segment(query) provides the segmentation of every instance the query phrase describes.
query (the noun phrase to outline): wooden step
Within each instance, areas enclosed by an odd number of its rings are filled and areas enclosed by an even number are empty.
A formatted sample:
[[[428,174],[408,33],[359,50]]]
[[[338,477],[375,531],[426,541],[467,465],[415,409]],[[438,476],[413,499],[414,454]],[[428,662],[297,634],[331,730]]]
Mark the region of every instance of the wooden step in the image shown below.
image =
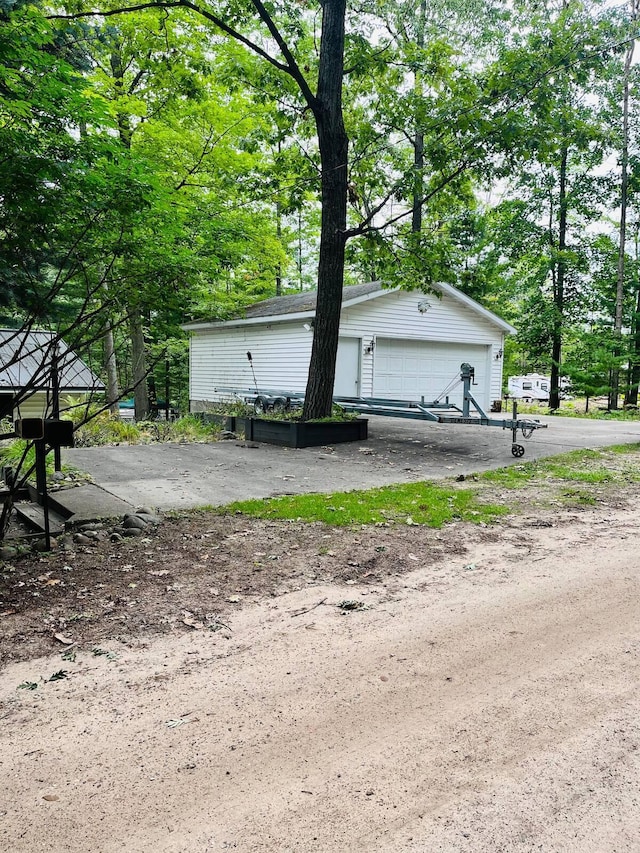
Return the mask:
[[[14,506],[17,515],[28,523],[38,531],[45,531],[45,523],[44,510],[40,505],[32,503],[19,503]],[[57,535],[64,532],[65,528],[65,519],[53,510],[49,509],[49,526],[51,535]]]

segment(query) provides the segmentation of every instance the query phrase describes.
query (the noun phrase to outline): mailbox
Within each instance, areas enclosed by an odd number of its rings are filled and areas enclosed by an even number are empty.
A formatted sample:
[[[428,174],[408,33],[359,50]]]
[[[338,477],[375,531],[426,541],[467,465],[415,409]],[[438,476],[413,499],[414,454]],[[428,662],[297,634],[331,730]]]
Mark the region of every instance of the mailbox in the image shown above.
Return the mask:
[[[15,421],[15,430],[17,435],[22,438],[32,440],[42,439],[44,436],[44,419],[40,418],[23,418]]]
[[[30,440],[45,440],[51,447],[73,446],[74,442],[73,435],[73,422],[69,420],[32,418],[24,418],[15,421],[15,432],[19,437]]]
[[[73,434],[73,421],[69,420],[53,419],[46,419],[44,422],[44,439],[50,446],[55,447],[65,446],[72,447],[74,443]]]

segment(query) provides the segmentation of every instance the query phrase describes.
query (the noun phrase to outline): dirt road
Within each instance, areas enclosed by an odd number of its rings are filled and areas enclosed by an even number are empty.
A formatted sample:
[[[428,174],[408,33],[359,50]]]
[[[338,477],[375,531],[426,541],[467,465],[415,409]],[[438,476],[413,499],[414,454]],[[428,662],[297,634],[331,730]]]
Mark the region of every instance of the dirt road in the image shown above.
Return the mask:
[[[228,618],[229,631],[171,635],[126,646],[113,639],[99,656],[79,649],[75,662],[61,662],[61,655],[9,665],[0,676],[0,848],[15,853],[113,853],[204,853],[208,851],[371,851],[425,853],[433,851],[593,853],[640,851],[640,562],[637,547],[640,501],[630,509],[602,508],[542,519],[515,518],[486,542],[423,566],[419,551],[403,556],[417,568],[368,585],[311,586],[246,607]],[[63,669],[70,677],[29,690],[16,687]],[[367,607],[345,614],[337,605],[347,598]],[[467,535],[462,524],[442,536]]]

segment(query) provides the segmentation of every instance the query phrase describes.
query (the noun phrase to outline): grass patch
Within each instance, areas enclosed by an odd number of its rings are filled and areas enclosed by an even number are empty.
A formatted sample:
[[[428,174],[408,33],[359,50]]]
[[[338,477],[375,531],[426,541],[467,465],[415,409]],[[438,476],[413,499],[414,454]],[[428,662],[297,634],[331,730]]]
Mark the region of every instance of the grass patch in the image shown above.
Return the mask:
[[[461,487],[450,481],[436,484],[428,482],[395,485],[367,490],[328,494],[313,494],[237,502],[213,511],[220,513],[238,513],[262,519],[321,522],[332,526],[398,524],[416,524],[437,528],[453,520],[490,524],[508,512],[521,512],[523,508],[561,506],[588,507],[599,503],[607,490],[640,482],[639,443],[595,450],[578,450],[547,459],[516,464],[474,476],[473,488]],[[505,501],[504,489],[510,489],[514,495]]]
[[[640,469],[627,467],[621,468],[612,463],[614,455],[621,456],[637,453],[640,447],[637,443],[629,445],[619,445],[601,450],[578,450],[546,459],[513,465],[480,474],[477,479],[484,482],[498,485],[504,488],[514,489],[550,481],[571,482],[595,485],[618,482],[640,481]]]
[[[296,520],[307,522],[320,522],[335,526],[358,525],[378,525],[392,523],[424,525],[437,528],[453,520],[461,520],[479,523],[490,523],[508,511],[508,507],[480,502],[474,489],[461,489],[454,487],[439,486],[429,483],[411,483],[342,493],[324,494],[313,494],[237,502],[229,505],[223,509],[224,514],[234,512],[265,519]]]

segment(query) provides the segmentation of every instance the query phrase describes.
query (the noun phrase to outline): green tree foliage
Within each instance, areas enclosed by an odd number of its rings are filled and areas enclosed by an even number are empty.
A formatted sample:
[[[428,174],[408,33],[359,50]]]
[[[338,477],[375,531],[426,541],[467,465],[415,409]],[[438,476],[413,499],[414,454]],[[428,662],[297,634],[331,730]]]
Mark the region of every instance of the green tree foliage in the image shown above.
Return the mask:
[[[245,0],[221,7],[157,0],[133,11],[106,3],[97,17],[78,4],[52,25],[32,6],[6,10],[0,19],[0,138],[7,168],[0,173],[0,299],[6,312],[27,312],[50,324],[88,312],[96,317],[92,340],[107,321],[115,336],[123,385],[139,382],[142,359],[151,359],[151,395],[163,396],[168,358],[184,374],[184,343],[178,324],[193,315],[222,319],[251,301],[306,283],[309,254],[317,250],[319,300],[305,416],[321,416],[330,404],[343,280],[381,279],[392,285],[428,288],[439,280],[451,282],[519,326],[518,357],[535,367],[552,371],[557,392],[560,371],[589,329],[597,336],[613,317],[610,245],[601,222],[616,202],[603,166],[616,148],[616,94],[629,21],[607,7],[567,0],[558,3],[505,5],[491,0],[366,2],[356,7],[339,0],[316,5]],[[637,331],[635,272],[630,268],[624,316],[632,335]],[[632,149],[629,158],[629,195],[633,205],[637,167]]]

